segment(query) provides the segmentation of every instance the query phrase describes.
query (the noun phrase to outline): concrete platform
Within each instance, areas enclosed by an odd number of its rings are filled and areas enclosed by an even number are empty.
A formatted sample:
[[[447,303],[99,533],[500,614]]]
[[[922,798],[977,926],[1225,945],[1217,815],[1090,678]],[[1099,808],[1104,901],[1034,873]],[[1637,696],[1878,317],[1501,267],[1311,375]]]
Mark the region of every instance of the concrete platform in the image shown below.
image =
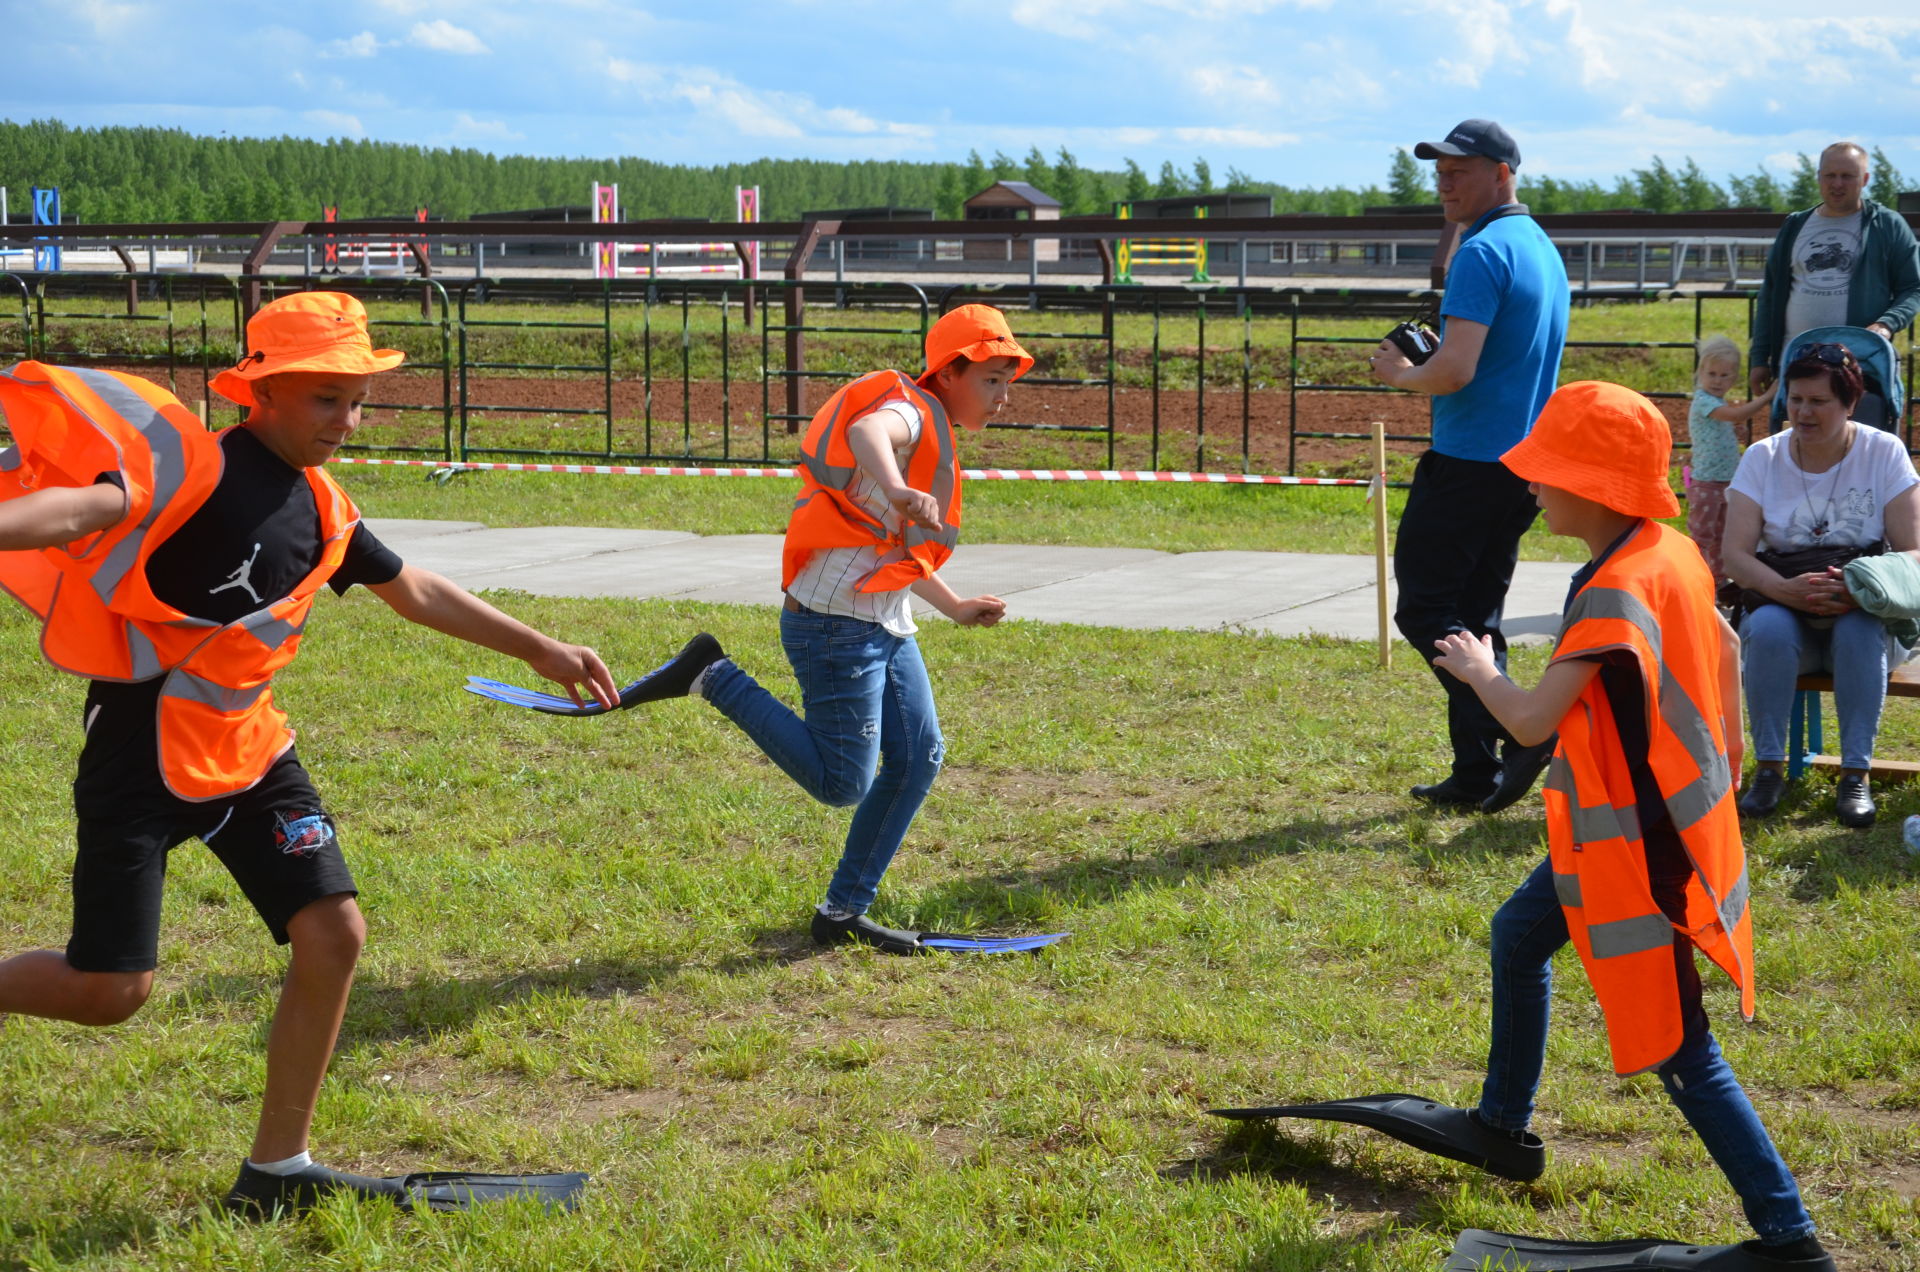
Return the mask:
[[[1172,554],[1148,549],[996,544],[965,544],[942,575],[961,595],[996,594],[1008,600],[1011,619],[1141,629],[1238,630],[1285,635],[1316,634],[1373,641],[1378,631],[1374,560],[1368,556],[1229,551]],[[682,532],[568,527],[488,528],[476,523],[369,519],[369,526],[406,559],[475,589],[510,588],[554,596],[684,599],[774,606],[780,602],[780,535],[698,536]],[[1522,562],[1510,591],[1505,629],[1513,643],[1549,642],[1556,632],[1573,564]],[[940,621],[930,606],[915,600],[915,615]]]

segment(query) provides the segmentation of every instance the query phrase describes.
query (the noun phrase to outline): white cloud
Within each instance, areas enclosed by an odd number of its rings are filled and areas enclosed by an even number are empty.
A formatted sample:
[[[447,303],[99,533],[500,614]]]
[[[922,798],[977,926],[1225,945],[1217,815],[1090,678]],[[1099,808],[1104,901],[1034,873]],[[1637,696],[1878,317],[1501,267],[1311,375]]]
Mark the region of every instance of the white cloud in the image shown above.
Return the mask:
[[[349,38],[332,40],[326,47],[323,56],[338,58],[366,58],[374,56],[382,45],[379,39],[370,31],[363,31]]]
[[[303,118],[334,134],[358,138],[367,136],[367,131],[359,118],[351,114],[321,109],[315,109],[302,112]]]
[[[489,53],[490,49],[471,31],[453,25],[445,19],[436,19],[431,23],[415,23],[407,35],[407,43],[429,50],[461,55],[480,55]]]
[[[822,107],[808,95],[774,90],[755,89],[726,74],[704,67],[672,67],[609,56],[602,65],[612,83],[656,103],[680,103],[747,136],[789,139],[828,136],[885,136],[911,138],[931,137],[933,130],[922,125],[878,120],[862,111],[842,106]]]
[[[478,119],[466,112],[460,112],[455,119],[454,135],[462,138],[496,140],[523,140],[526,134],[511,129],[504,120],[490,119]]]
[[[102,39],[113,40],[125,34],[124,28],[145,14],[145,6],[135,3],[119,3],[112,0],[82,0],[69,11],[91,28],[95,36]]]
[[[1301,139],[1297,134],[1228,127],[1177,127],[1167,131],[1173,137],[1186,143],[1253,148],[1271,148],[1298,144]]]

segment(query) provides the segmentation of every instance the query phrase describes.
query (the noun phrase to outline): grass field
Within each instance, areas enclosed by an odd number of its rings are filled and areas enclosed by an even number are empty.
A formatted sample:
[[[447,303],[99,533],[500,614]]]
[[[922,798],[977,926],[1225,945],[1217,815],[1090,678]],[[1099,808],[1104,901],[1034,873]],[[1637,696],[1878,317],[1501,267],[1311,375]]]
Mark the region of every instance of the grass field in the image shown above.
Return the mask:
[[[260,1085],[262,1035],[284,961],[211,855],[190,844],[174,854],[156,995],[134,1022],[102,1032],[18,1018],[0,1025],[0,1269],[963,1269],[1429,1270],[1462,1225],[1581,1237],[1648,1234],[1728,1242],[1746,1235],[1734,1200],[1652,1078],[1614,1079],[1595,1003],[1575,959],[1562,957],[1541,1120],[1553,1160],[1537,1184],[1507,1184],[1352,1129],[1229,1127],[1204,1108],[1395,1089],[1469,1101],[1485,1046],[1487,917],[1544,850],[1537,798],[1491,820],[1421,812],[1400,792],[1434,775],[1444,746],[1432,682],[1405,654],[1385,673],[1362,646],[1226,634],[1148,633],[1014,623],[990,632],[931,625],[923,638],[949,742],[948,768],[882,890],[879,919],[951,930],[1072,930],[1072,939],[1039,957],[904,960],[810,947],[803,926],[835,857],[846,814],[810,804],[713,710],[690,701],[584,722],[533,716],[457,692],[468,671],[525,680],[516,665],[410,628],[361,592],[320,605],[302,658],[280,681],[306,759],[341,822],[373,933],[316,1125],[321,1160],[377,1174],[424,1167],[592,1171],[583,1210],[557,1218],[518,1208],[415,1218],[339,1199],[299,1222],[241,1226],[209,1210],[245,1151]],[[1720,1036],[1849,1272],[1920,1268],[1920,962],[1914,867],[1897,834],[1920,791],[1888,791],[1874,831],[1837,829],[1818,780],[1750,843],[1760,987],[1758,1023],[1745,1026],[1723,981],[1707,997]],[[8,832],[0,886],[0,950],[64,941],[69,771],[79,739],[79,687],[41,665],[24,611],[0,609],[0,758]],[[782,693],[789,689],[770,614],[753,608],[533,599],[495,599],[633,672],[703,627]],[[1894,704],[1881,743],[1887,755],[1920,750],[1911,704]]]

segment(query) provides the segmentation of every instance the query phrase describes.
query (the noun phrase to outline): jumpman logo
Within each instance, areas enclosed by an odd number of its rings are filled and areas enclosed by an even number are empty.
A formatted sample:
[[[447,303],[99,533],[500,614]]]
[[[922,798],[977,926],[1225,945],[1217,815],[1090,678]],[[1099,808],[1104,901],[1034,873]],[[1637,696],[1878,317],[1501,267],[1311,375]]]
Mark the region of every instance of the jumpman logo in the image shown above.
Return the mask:
[[[209,590],[209,596],[235,587],[244,588],[255,603],[259,603],[263,600],[255,590],[250,580],[251,571],[261,549],[261,544],[255,543],[252,555],[230,575],[228,581]]]

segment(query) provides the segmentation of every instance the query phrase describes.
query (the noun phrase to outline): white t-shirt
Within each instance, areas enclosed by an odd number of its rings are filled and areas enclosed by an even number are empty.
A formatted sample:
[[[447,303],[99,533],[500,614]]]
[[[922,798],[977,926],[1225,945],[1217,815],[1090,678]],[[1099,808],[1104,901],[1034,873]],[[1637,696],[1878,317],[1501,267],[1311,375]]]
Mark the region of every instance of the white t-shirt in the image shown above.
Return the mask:
[[[815,550],[786,591],[796,602],[815,612],[878,623],[890,633],[904,638],[918,631],[912,616],[909,591],[861,592],[858,586],[878,569],[882,552],[878,547],[858,546]],[[857,469],[845,492],[849,499],[882,522],[890,534],[900,533],[903,520],[880,491],[879,485]],[[895,461],[904,470],[922,431],[924,421],[918,407],[903,395],[894,395],[873,406],[872,411],[888,407],[908,421],[908,442],[895,450]]]
[[[1862,215],[1858,210],[1848,216],[1830,217],[1817,209],[1803,224],[1790,252],[1791,286],[1785,314],[1785,341],[1815,327],[1846,325],[1848,296],[1852,272],[1861,251]]]
[[[1779,552],[1818,546],[1865,546],[1880,542],[1885,533],[1884,507],[1920,480],[1899,437],[1869,426],[1854,424],[1852,445],[1842,460],[1824,473],[1807,475],[1793,459],[1790,429],[1754,442],[1743,454],[1729,489],[1758,503],[1763,517],[1761,547]]]

